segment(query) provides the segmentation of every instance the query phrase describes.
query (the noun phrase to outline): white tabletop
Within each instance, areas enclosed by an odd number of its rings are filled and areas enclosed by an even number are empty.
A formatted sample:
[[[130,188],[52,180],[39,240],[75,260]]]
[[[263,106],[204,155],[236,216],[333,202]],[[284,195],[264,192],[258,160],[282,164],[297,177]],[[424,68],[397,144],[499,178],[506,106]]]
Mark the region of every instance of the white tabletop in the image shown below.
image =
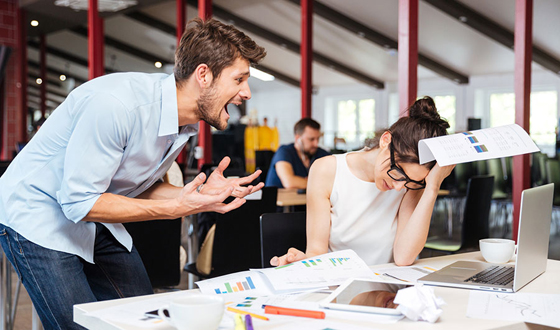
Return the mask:
[[[467,308],[470,290],[438,287],[434,290],[436,295],[444,299],[447,304],[442,307],[443,313],[438,322],[433,324],[425,322],[413,322],[405,319],[393,324],[374,324],[375,329],[482,329],[548,329],[547,327],[519,322],[476,319],[466,317]],[[135,329],[127,325],[111,322],[89,315],[88,313],[121,304],[138,301],[153,296],[145,296],[74,305],[74,321],[89,329],[109,330],[120,329]],[[560,293],[560,261],[548,260],[547,271],[523,288],[520,292],[533,293]],[[414,265],[428,265],[439,269],[457,260],[483,260],[479,252],[470,253],[423,259],[418,260]],[[371,327],[373,325],[354,320],[332,318],[332,321],[341,322],[349,324],[367,326]],[[281,325],[272,324],[265,324],[261,323],[258,327],[259,330],[274,329]],[[372,266],[372,269],[394,266],[393,264]],[[156,329],[175,329],[160,325]],[[294,322],[301,322],[301,318],[294,317]],[[190,290],[194,293],[199,290]]]

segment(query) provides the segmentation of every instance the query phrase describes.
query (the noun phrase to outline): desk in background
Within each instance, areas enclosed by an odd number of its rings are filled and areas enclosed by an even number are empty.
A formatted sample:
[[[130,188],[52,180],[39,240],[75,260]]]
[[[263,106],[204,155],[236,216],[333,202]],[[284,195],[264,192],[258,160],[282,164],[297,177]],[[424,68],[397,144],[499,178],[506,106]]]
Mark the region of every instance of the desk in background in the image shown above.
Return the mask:
[[[279,188],[278,191],[277,202],[277,206],[284,208],[284,212],[290,212],[290,207],[295,206],[306,205],[306,193],[298,194],[297,191],[299,189],[293,189]]]
[[[547,327],[519,322],[467,318],[466,314],[470,290],[440,287],[435,287],[435,294],[443,298],[447,304],[442,307],[443,313],[437,323],[433,324],[425,322],[414,322],[404,319],[395,324],[375,324],[339,318],[328,318],[333,321],[345,323],[350,325],[375,327],[377,329],[428,329],[432,330],[447,329],[457,330],[464,329],[543,329]],[[142,300],[153,296],[145,296],[84,304],[74,305],[74,321],[88,329],[105,330],[132,330],[133,328],[124,324],[113,323],[88,315],[88,313],[105,308]],[[560,261],[548,260],[547,271],[523,288],[520,292],[531,293],[560,293]],[[470,253],[423,259],[418,260],[414,265],[424,265],[441,268],[457,260],[472,260],[483,261],[479,251]],[[281,324],[259,325],[258,329],[263,330],[279,328]],[[374,270],[394,266],[394,264],[386,264],[370,267]],[[157,329],[161,330],[174,329],[170,326],[158,325]],[[325,294],[315,293],[309,296],[315,298],[319,295],[328,296]],[[302,322],[301,318],[294,317],[294,322]],[[199,290],[189,290],[194,293]]]

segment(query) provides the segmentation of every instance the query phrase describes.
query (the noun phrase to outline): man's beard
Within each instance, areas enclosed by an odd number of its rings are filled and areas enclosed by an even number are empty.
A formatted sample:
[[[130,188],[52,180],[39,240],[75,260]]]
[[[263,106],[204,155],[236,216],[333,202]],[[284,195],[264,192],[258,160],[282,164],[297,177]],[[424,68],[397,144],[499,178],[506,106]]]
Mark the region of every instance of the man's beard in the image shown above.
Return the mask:
[[[211,87],[202,93],[197,102],[198,110],[197,108],[199,118],[215,128],[219,130],[225,130],[227,127],[227,122],[223,123],[221,120],[221,109],[214,117],[211,113],[212,109],[218,106],[218,94],[215,87]]]
[[[317,149],[313,150],[303,150],[303,154],[308,158],[311,159],[316,154],[317,150]]]

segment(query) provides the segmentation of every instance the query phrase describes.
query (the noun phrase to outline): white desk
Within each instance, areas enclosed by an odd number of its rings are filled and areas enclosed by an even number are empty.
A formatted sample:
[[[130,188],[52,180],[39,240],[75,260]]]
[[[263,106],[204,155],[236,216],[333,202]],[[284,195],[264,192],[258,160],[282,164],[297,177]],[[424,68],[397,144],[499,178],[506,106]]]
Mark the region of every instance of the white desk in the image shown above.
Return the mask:
[[[470,290],[438,287],[435,290],[436,295],[442,297],[448,305],[442,307],[443,313],[438,322],[434,324],[423,322],[414,322],[404,319],[395,324],[362,324],[358,321],[332,318],[333,321],[373,327],[377,329],[466,329],[506,329],[510,330],[519,329],[553,329],[547,327],[519,322],[487,320],[466,318],[466,313]],[[146,299],[142,297],[131,298],[76,305],[74,307],[74,320],[79,324],[89,329],[109,330],[124,329],[133,329],[124,324],[115,324],[87,315],[90,312],[124,303]],[[540,293],[560,293],[560,261],[549,260],[546,272],[522,289],[521,292]],[[457,260],[483,260],[479,252],[422,259],[415,263],[441,268]],[[256,327],[260,330],[273,329],[279,327],[273,324]],[[372,269],[379,268],[386,268],[392,264],[373,266]],[[157,329],[172,329],[172,327],[158,326]],[[294,322],[301,322],[301,318],[294,317]]]

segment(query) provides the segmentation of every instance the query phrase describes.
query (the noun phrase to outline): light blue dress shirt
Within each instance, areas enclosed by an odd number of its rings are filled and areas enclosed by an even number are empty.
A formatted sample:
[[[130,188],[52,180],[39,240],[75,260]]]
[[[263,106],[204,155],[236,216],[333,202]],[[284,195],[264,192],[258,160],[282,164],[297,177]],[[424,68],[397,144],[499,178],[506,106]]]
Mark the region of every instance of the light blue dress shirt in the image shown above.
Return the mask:
[[[111,193],[131,197],[136,197],[162,178],[190,137],[198,133],[198,124],[184,126],[179,133],[176,86],[174,75],[134,73],[118,73],[104,76],[85,83],[70,93],[67,98],[52,114],[33,138],[13,161],[0,180],[0,222],[16,231],[31,241],[46,248],[78,255],[93,264],[95,233],[95,224],[83,220],[102,193]],[[133,240],[121,224],[104,224],[121,244],[131,251]]]

